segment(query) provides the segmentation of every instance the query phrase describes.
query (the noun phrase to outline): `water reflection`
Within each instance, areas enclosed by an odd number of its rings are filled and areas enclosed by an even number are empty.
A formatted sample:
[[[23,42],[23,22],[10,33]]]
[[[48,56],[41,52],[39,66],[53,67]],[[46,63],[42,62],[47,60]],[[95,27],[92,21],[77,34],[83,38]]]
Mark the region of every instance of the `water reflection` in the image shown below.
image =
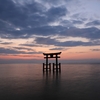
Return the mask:
[[[60,76],[61,72],[62,71],[56,71],[46,70],[48,71],[43,71],[43,76],[46,76],[51,75],[51,72],[54,76],[55,74],[58,75],[59,74]]]
[[[43,72],[44,88],[43,86],[43,100],[48,99],[58,99],[59,100],[59,95],[60,97],[59,93],[60,95],[61,83],[61,72],[57,71],[59,72],[55,72],[47,71],[45,72]]]
[[[52,71],[54,72],[49,71],[45,71],[44,73],[43,71],[43,80],[44,80],[49,83],[52,82],[52,83],[56,82],[59,83],[61,78],[61,72],[59,71]]]
[[[53,100],[55,99],[60,100],[76,100],[74,99],[81,100],[100,100],[100,65],[86,65],[82,64],[70,65],[72,64],[63,66],[62,71],[60,72],[54,71],[54,73],[51,69],[51,71],[46,71],[42,72],[42,68],[40,66],[36,65],[14,65],[4,66],[0,66],[0,100],[50,100],[48,99]]]

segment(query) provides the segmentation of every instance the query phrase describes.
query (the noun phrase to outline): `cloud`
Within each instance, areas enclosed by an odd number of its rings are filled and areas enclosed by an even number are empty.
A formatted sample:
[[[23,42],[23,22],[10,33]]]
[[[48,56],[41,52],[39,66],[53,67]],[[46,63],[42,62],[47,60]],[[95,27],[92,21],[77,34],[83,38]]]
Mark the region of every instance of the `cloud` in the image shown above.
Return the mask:
[[[89,22],[85,25],[87,26],[100,26],[100,20],[94,20],[96,21]]]
[[[58,42],[54,39],[52,39],[48,38],[50,37],[46,38],[39,37],[35,39],[35,41],[37,44],[41,44],[52,45],[56,45]]]
[[[100,30],[94,27],[90,27],[92,28],[81,28],[83,29],[76,28],[72,28],[66,29],[63,35],[75,37],[82,37],[90,39],[99,39],[100,37],[100,33],[99,35],[100,31]]]
[[[40,44],[41,45],[30,43],[27,44],[27,43],[23,44],[18,44],[21,46],[34,47],[44,47],[44,46]]]
[[[35,39],[35,41],[37,44],[41,44],[45,45],[43,44],[48,45],[61,46],[66,47],[79,46],[89,46],[100,45],[100,43],[92,42],[93,41],[88,42],[76,41],[70,41],[60,42],[55,39],[51,39],[50,37],[46,38],[42,38],[41,36],[41,38],[39,37]]]
[[[42,52],[41,51],[37,52],[34,51],[32,52],[19,51],[12,49],[6,48],[8,49],[4,48],[0,48],[0,54],[41,54]]]
[[[75,24],[83,24],[83,21],[79,20],[72,20],[72,23]]]
[[[13,47],[14,49],[23,50],[34,51],[36,51],[30,48],[20,47],[19,47]]]
[[[66,48],[50,48],[52,49],[48,49],[51,50],[64,50]]]
[[[6,0],[6,2],[2,1],[0,1],[0,12],[1,10],[0,19],[0,24],[1,22],[0,27],[1,25],[0,30],[0,36],[3,38],[13,39],[20,38],[30,38],[33,34],[44,35],[54,34],[58,32],[58,29],[56,27],[48,26],[49,23],[55,21],[59,20],[59,18],[63,16],[67,13],[67,9],[63,7],[55,7],[51,8],[47,11],[44,11],[44,6],[41,4],[34,1],[33,1],[30,3],[25,3],[25,5],[24,6],[20,6],[16,3],[15,3],[10,0]]]
[[[26,25],[24,22],[26,18],[27,20],[28,15],[27,17],[27,14],[25,14],[25,11],[21,10],[20,7],[15,5],[12,1],[13,0],[6,0],[4,1],[0,1],[0,10],[1,14],[0,15],[0,19],[1,19],[7,23],[10,24],[10,23],[17,26],[21,26],[22,24],[25,25]]]
[[[100,51],[100,49],[89,49],[92,51]]]
[[[21,52],[14,50],[4,48],[0,48],[0,54],[16,54],[23,53],[21,50]]]
[[[86,4],[86,0],[85,1],[63,0],[26,0],[4,0],[6,1],[1,0],[0,3],[0,36],[1,38],[12,39],[17,39],[21,38],[25,39],[32,38],[33,35],[37,35],[40,36],[40,35],[44,36],[57,35],[62,36],[81,37],[86,38],[92,40],[100,39],[100,30],[99,28],[95,28],[95,25],[100,25],[100,21],[98,19],[96,20],[87,20],[91,17],[87,18],[83,16],[82,15],[82,11],[81,13],[79,9],[78,11],[79,6],[76,5],[75,4],[77,3],[82,5],[83,8],[84,6],[84,1]],[[59,46],[57,45],[64,46],[71,46],[90,45],[97,45],[90,42],[86,42],[88,43],[82,42],[70,42],[72,41],[66,42],[59,42],[53,39],[47,38],[36,38],[36,40],[37,44],[21,44],[24,46],[42,46],[38,44],[44,44]],[[88,28],[87,27],[81,28],[75,26],[75,24],[77,24],[81,26],[85,26],[82,24],[85,22],[87,22],[86,26],[91,26],[92,24],[92,27]],[[57,23],[58,21],[58,24],[54,25],[53,26],[54,22]],[[74,10],[74,6],[76,7],[77,11]]]
[[[1,27],[0,28],[2,29],[0,33],[1,34],[6,34],[4,35],[10,34],[9,36],[11,35],[12,37],[16,36],[14,37],[19,37],[27,33],[25,31],[29,29],[28,25],[29,26],[35,27],[38,26],[40,23],[38,22],[42,22],[41,23],[42,26],[44,19],[43,21],[43,17],[39,14],[36,14],[39,12],[40,14],[42,10],[41,8],[43,7],[40,8],[41,5],[36,3],[36,2],[33,1],[32,4],[27,4],[24,6],[20,6],[16,4],[13,2],[11,1],[13,0],[7,0],[3,1],[0,1],[0,13],[1,11],[0,17],[1,21],[0,19],[1,23],[0,26],[3,26]],[[17,28],[21,29],[20,31],[16,30]]]
[[[68,47],[81,46],[92,46],[97,45],[91,42],[87,42],[77,41],[67,41],[65,42],[61,42],[56,45],[57,46],[63,46]]]
[[[66,15],[66,13],[68,13],[67,9],[63,7],[51,7],[53,8],[49,9],[46,15],[48,15],[48,21],[51,20],[49,21],[54,21],[60,18],[61,17]]]
[[[0,44],[6,45],[13,44],[13,42],[1,42]]]

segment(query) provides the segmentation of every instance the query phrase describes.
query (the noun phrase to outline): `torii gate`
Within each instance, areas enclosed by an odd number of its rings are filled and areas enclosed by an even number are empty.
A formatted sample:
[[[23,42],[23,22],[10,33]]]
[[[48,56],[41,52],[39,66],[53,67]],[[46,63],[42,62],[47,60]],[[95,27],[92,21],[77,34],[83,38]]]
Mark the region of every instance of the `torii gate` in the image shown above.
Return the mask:
[[[45,60],[46,58],[46,63],[47,64],[43,63],[43,72],[45,68],[47,72],[48,69],[51,70],[51,63],[48,64],[48,58],[56,58],[56,63],[53,63],[53,71],[56,69],[57,72],[59,70],[60,72],[61,68],[61,63],[58,64],[58,58],[60,58],[60,56],[57,56],[61,54],[61,52],[56,52],[58,53],[43,53]],[[46,64],[46,68],[45,66]],[[49,66],[48,67],[48,65],[49,65]],[[56,68],[55,67],[56,65]]]

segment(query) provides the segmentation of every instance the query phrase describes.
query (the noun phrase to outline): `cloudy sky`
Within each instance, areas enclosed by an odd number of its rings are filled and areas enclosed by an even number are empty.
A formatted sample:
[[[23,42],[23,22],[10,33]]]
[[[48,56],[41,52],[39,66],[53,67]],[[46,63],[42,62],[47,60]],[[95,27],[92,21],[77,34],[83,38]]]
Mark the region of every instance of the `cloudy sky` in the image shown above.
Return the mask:
[[[43,52],[57,52],[62,51],[61,58],[63,60],[100,60],[100,0],[0,0],[0,61],[14,60],[19,59],[30,60],[43,59]]]

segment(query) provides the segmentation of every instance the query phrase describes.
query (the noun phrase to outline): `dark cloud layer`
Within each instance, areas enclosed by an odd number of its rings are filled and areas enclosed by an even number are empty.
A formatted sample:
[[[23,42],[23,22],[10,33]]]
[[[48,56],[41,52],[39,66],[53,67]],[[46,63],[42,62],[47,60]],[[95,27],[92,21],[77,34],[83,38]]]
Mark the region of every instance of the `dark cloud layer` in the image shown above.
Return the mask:
[[[99,35],[100,31],[100,30],[94,27],[90,28],[85,28],[81,29],[75,28],[71,28],[67,30],[65,30],[64,35],[68,36],[77,37],[82,37],[90,39],[99,39],[100,37],[100,33]]]
[[[28,43],[24,44],[18,44],[21,46],[33,47],[43,47],[43,45],[39,44],[39,45],[32,43],[26,44]]]
[[[50,29],[52,28],[48,27],[48,23],[52,21],[56,21],[55,20],[60,18],[60,17],[65,15],[67,11],[65,8],[61,7],[56,7],[52,8],[47,11],[44,11],[43,6],[39,3],[37,3],[33,0],[32,4],[25,4],[25,6],[19,6],[13,2],[11,1],[13,0],[6,0],[4,1],[0,1],[0,13],[1,11],[0,18],[0,22],[1,22],[0,26],[1,30],[0,34],[10,34],[8,37],[8,39],[11,34],[12,37],[10,38],[14,38],[16,37],[20,38],[20,37],[24,38],[22,36],[27,33],[29,34],[27,35],[37,34],[35,33],[39,34],[37,33],[41,34],[37,31],[39,30],[41,31],[42,29],[42,35],[46,30],[47,34],[48,34],[47,30],[48,31],[52,30]],[[16,30],[16,26],[17,27],[21,29],[20,31]]]
[[[90,22],[85,25],[90,26],[100,25],[100,20],[96,20],[91,22]]]
[[[33,52],[29,51],[31,52],[19,51],[12,49],[0,48],[0,54],[41,54],[43,52],[39,52],[31,51]]]
[[[63,36],[82,37],[90,39],[100,39],[100,29],[95,28],[94,25],[100,25],[100,21],[98,20],[96,20],[92,22],[89,22],[85,25],[89,26],[93,26],[94,27],[86,28],[77,28],[73,25],[76,24],[81,24],[85,21],[83,20],[71,20],[73,21],[68,20],[64,20],[61,18],[69,13],[70,13],[67,8],[68,7],[62,6],[54,6],[55,4],[58,5],[58,1],[56,0],[49,0],[45,1],[52,5],[52,7],[48,9],[42,4],[34,0],[30,3],[27,3],[27,2],[22,5],[18,4],[20,3],[15,3],[11,0],[0,0],[0,36],[1,38],[14,39],[22,38],[26,39],[31,37],[33,35],[41,35],[46,36],[51,35],[55,35],[57,34]],[[83,46],[92,45],[97,45],[90,42],[80,42],[82,41],[75,42],[71,41],[67,42],[57,42],[56,40],[47,38],[36,38],[37,45],[38,44],[45,44],[59,46],[76,46],[85,45]],[[51,23],[56,22],[59,22],[62,23],[57,26],[53,26],[49,24]],[[65,2],[69,2],[71,0],[65,0]],[[60,0],[59,0],[59,2],[60,4]],[[75,16],[76,15],[72,16],[75,17]],[[27,44],[25,45],[30,45],[28,44]],[[42,2],[44,2],[43,0]],[[76,16],[78,16],[77,14]],[[62,24],[64,25],[61,25]]]
[[[14,54],[25,53],[21,51],[22,52],[18,51],[9,49],[1,48],[0,49],[0,54]]]
[[[89,49],[92,51],[100,51],[100,49]]]
[[[49,22],[54,21],[55,21],[55,20],[60,18],[62,16],[66,15],[67,11],[66,8],[62,7],[54,7],[49,10],[48,11],[46,15],[48,16],[48,21],[51,21]]]
[[[0,44],[6,45],[13,44],[13,42],[1,42]]]
[[[48,49],[51,50],[63,50],[65,48],[50,48],[52,49]]]
[[[19,50],[23,50],[34,51],[34,50],[30,48],[20,47],[12,47],[15,49]]]
[[[73,20],[72,23],[75,24],[82,24],[83,22],[84,21],[77,20]]]
[[[78,46],[89,46],[100,45],[100,43],[92,42],[93,41],[89,42],[75,41],[70,41],[60,42],[54,39],[48,38],[36,38],[35,41],[37,44],[43,44],[48,45],[61,46],[67,47]]]

